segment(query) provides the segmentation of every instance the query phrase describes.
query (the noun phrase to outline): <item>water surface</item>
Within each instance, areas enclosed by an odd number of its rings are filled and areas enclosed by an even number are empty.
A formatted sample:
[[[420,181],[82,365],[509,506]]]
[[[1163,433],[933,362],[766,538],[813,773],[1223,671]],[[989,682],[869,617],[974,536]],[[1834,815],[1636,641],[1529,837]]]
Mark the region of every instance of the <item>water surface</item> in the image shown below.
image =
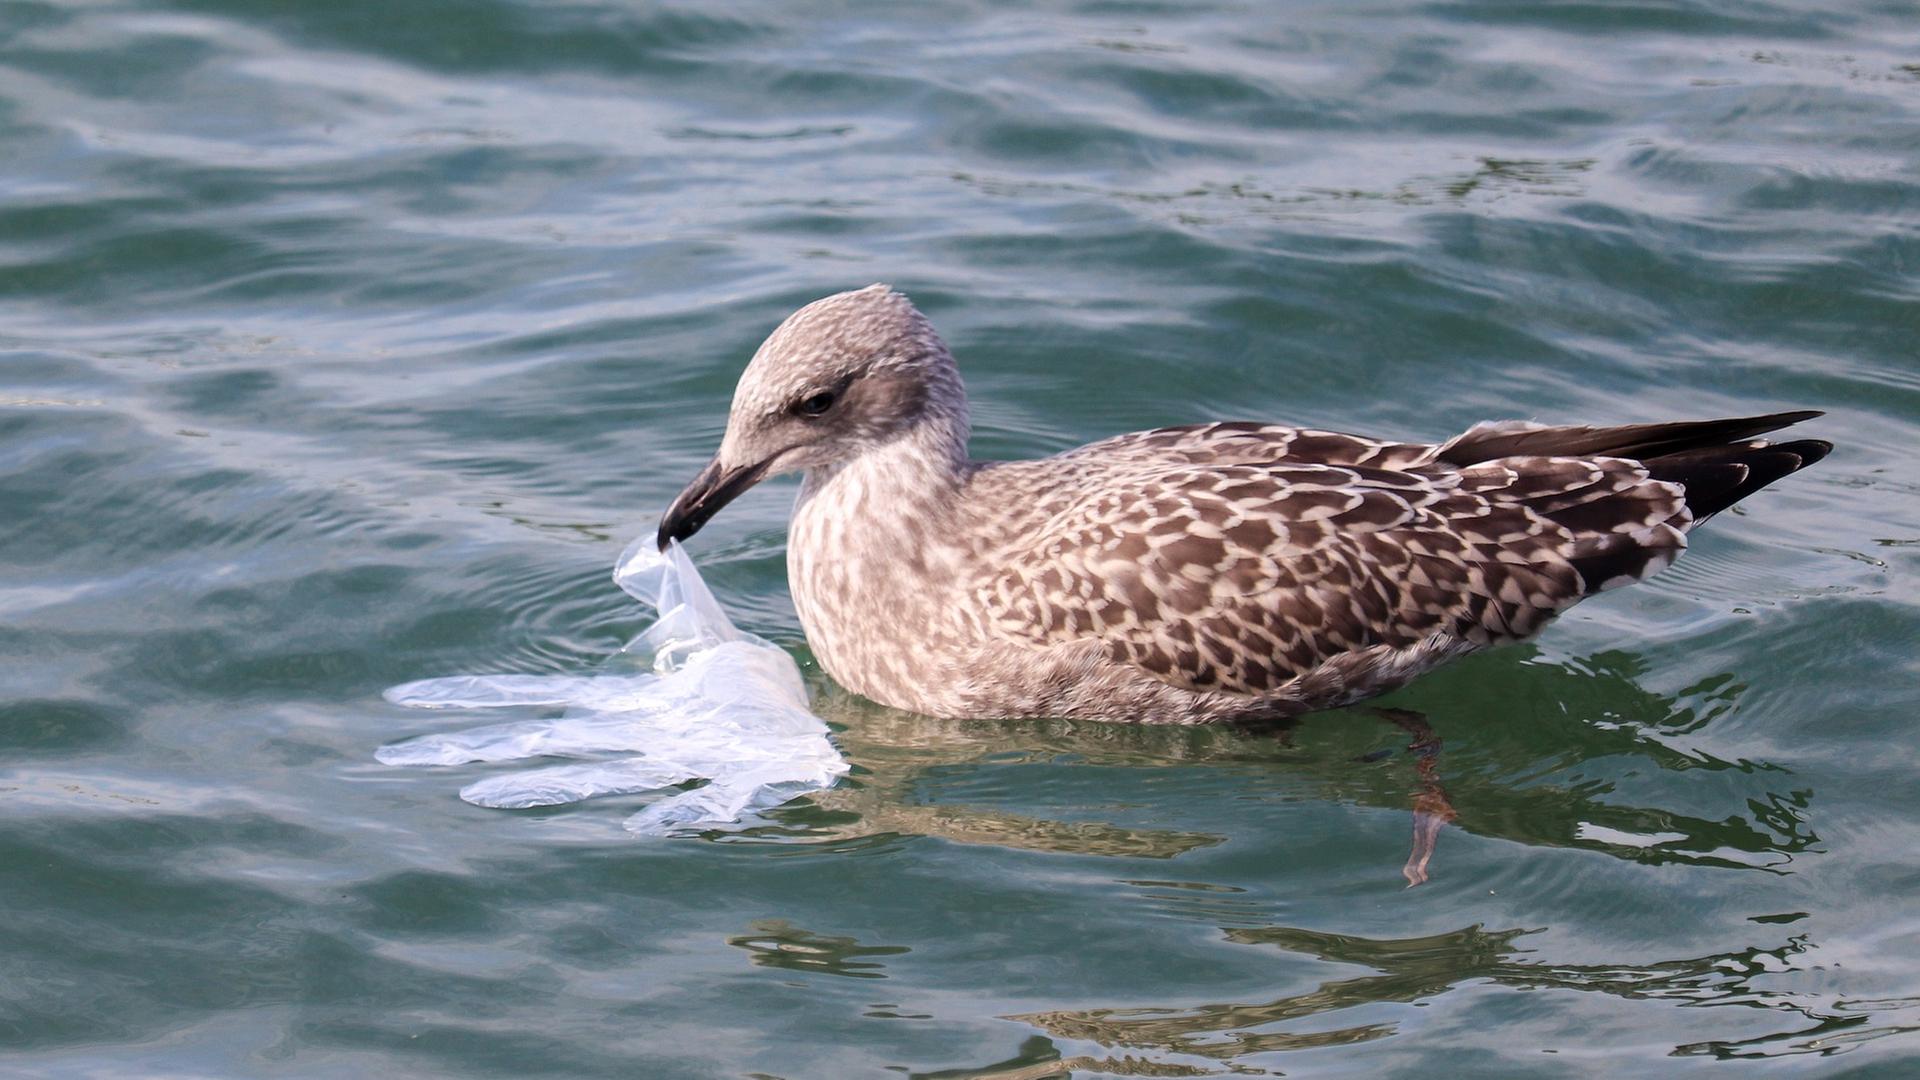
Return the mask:
[[[1920,791],[1913,725],[1920,695],[1920,9],[1909,3],[1700,3],[1015,4],[46,3],[0,2],[0,1030],[0,1071],[22,1076],[772,1077],[1909,1075],[1920,1066]],[[854,775],[744,833],[638,840],[619,828],[644,796],[547,811],[489,812],[454,795],[487,769],[389,770],[371,756],[388,740],[477,722],[388,706],[384,687],[453,672],[584,673],[645,624],[608,571],[718,442],[732,381],[761,336],[803,301],[880,279],[910,292],[952,342],[973,393],[980,456],[1044,454],[1121,430],[1218,418],[1268,419],[1430,440],[1492,415],[1612,422],[1820,407],[1836,454],[1711,524],[1672,572],[1579,608],[1537,645],[1477,657],[1394,696],[1445,738],[1431,779],[1398,730],[1361,711],[1310,717],[1282,737],[1041,722],[933,722],[848,699],[811,662],[783,580],[788,481],[743,499],[698,537],[693,550],[737,621],[800,658]],[[1424,887],[1403,888],[1412,808],[1438,782],[1457,810]]]

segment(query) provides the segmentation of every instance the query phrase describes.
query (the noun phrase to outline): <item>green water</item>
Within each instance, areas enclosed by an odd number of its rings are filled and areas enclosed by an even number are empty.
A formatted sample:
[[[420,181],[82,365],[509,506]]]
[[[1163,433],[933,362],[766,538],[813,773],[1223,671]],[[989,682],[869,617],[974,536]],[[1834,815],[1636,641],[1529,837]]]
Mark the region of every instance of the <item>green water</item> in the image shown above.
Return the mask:
[[[0,1],[0,1075],[36,1077],[841,1077],[1914,1075],[1920,1068],[1920,660],[1920,6],[1910,3],[1521,2],[932,4],[44,3]],[[911,293],[953,343],[973,394],[980,456],[1038,455],[1123,430],[1231,416],[1429,440],[1493,415],[1614,422],[1818,407],[1835,455],[1713,522],[1675,570],[1577,609],[1539,644],[1475,658],[1394,696],[1445,739],[1434,773],[1456,810],[1422,888],[1402,887],[1415,800],[1430,792],[1404,734],[1362,711],[1311,717],[1283,737],[1026,722],[935,722],[848,700],[812,665],[783,580],[788,482],[743,498],[691,545],[736,620],[799,657],[854,775],[744,833],[643,840],[620,830],[644,796],[527,813],[477,809],[454,793],[490,769],[393,770],[372,760],[383,742],[484,720],[394,708],[383,688],[453,672],[585,673],[646,623],[608,571],[717,444],[733,380],[760,337],[805,300],[883,279]]]

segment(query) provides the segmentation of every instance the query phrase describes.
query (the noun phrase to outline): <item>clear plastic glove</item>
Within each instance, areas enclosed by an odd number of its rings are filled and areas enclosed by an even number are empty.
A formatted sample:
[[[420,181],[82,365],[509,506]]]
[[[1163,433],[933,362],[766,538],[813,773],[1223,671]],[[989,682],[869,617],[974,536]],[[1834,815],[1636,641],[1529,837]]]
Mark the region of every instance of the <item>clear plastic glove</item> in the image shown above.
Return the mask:
[[[663,555],[645,535],[623,552],[613,578],[624,591],[659,611],[661,617],[595,674],[582,676],[457,676],[407,683],[385,691],[388,701],[419,708],[566,707],[560,718],[491,725],[388,744],[375,757],[388,765],[416,766],[505,761],[540,756],[591,758],[586,763],[533,769],[476,780],[459,793],[468,802],[487,807],[521,808],[660,789],[703,778],[707,785],[667,796],[626,820],[627,829],[643,835],[738,824],[753,812],[830,785],[849,770],[822,721],[808,711],[808,697],[796,663],[781,649],[732,625],[677,542]]]

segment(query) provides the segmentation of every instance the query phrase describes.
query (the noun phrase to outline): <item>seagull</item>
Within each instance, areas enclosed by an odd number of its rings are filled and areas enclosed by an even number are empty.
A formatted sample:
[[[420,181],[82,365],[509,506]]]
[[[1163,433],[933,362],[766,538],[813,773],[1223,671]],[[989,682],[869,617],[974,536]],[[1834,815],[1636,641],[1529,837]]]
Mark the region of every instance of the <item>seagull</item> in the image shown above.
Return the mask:
[[[1601,427],[1492,420],[1438,443],[1404,442],[1258,422],[1215,422],[1122,434],[1036,461],[971,460],[968,401],[950,349],[905,295],[881,283],[808,303],[775,328],[741,375],[718,454],[674,500],[658,526],[660,548],[692,536],[724,506],[768,476],[803,473],[786,552],[791,592],[808,640],[823,669],[844,688],[885,705],[939,717],[1044,717],[1168,724],[1274,721],[1372,698],[1462,655],[1530,638],[1581,599],[1653,575],[1683,553],[1692,527],[1832,450],[1825,440],[1763,441],[1757,437],[1821,415],[1817,412]]]

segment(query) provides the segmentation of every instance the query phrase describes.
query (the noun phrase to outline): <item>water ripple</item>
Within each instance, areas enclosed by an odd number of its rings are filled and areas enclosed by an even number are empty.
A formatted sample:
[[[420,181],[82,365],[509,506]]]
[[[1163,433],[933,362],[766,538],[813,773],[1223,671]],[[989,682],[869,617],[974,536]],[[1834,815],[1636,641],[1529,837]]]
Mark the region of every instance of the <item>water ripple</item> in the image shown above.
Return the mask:
[[[22,0],[0,11],[0,774],[0,903],[0,1036],[26,1074],[867,1075],[1218,1075],[1225,1071],[1670,1072],[1790,1056],[1897,1074],[1915,1055],[1911,743],[1920,566],[1920,376],[1912,359],[1920,290],[1920,81],[1912,14],[1894,3],[1312,3],[1278,12],[1244,2],[846,5],[152,1],[81,6]],[[747,495],[699,537],[701,566],[738,622],[796,652],[855,775],[740,835],[609,844],[602,819],[539,810],[490,815],[396,778],[368,755],[417,723],[379,701],[382,687],[451,670],[585,671],[639,629],[606,570],[718,444],[735,374],[774,323],[807,299],[878,279],[907,288],[953,343],[971,387],[980,453],[1026,456],[1149,425],[1251,417],[1432,439],[1491,415],[1608,422],[1815,407],[1835,455],[1708,525],[1673,571],[1575,610],[1536,648],[1481,656],[1401,692],[1445,744],[1434,758],[1361,709],[1266,733],[918,719],[848,699],[812,663],[783,579],[790,480]],[[1422,888],[1402,890],[1414,808],[1453,808]]]

